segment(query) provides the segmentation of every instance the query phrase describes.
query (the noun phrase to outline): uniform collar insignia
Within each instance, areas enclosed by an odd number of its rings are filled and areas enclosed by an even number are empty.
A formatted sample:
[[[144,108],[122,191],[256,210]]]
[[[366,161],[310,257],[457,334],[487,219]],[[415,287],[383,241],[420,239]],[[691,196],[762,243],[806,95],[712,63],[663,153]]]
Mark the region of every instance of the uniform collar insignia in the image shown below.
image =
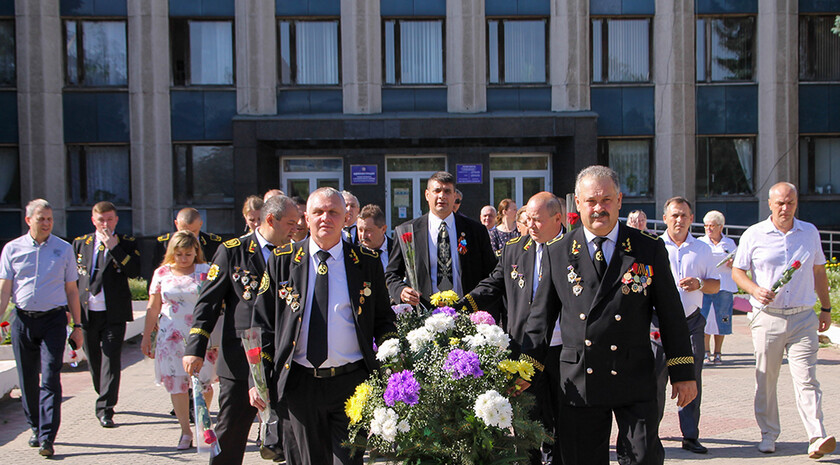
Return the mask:
[[[629,237],[621,244],[625,253],[629,253],[632,251],[631,242],[630,244],[630,239]]]
[[[351,249],[349,253],[350,258],[352,259],[354,264],[358,265],[360,261],[359,260],[358,255],[354,252],[356,251]]]
[[[306,255],[306,254],[305,250],[303,246],[301,246],[296,254],[293,260],[297,263],[301,263],[302,258]]]
[[[571,254],[575,255],[579,255],[581,246],[581,244],[575,239],[572,244],[571,253]]]

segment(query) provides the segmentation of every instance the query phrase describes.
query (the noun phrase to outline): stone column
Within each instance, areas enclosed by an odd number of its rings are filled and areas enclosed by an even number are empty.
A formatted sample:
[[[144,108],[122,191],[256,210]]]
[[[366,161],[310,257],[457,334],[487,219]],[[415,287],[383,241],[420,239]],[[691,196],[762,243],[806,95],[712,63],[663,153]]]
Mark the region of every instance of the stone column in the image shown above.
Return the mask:
[[[155,235],[171,229],[172,208],[174,203],[173,192],[173,150],[171,140],[169,25],[168,0],[127,0],[128,28],[128,71],[130,118],[130,135],[133,229],[136,235]]]
[[[66,235],[67,177],[66,158],[64,146],[62,89],[63,85],[63,40],[58,1],[52,0],[15,0],[16,20],[17,94],[18,100],[19,148],[21,183],[21,196],[23,205],[33,198],[44,198],[50,202],[54,210],[54,234]]]
[[[382,81],[382,50],[380,0],[341,0],[341,54],[343,101],[343,112],[347,114],[364,114],[381,113],[382,109],[381,93]]]
[[[549,67],[550,83],[552,87],[551,111],[577,111],[590,109],[590,101],[589,4],[588,0],[551,0],[550,37],[549,43],[551,48]]]
[[[681,195],[693,201],[695,197],[695,154],[696,150],[695,131],[695,27],[694,0],[656,0],[656,13],[653,26],[653,75],[655,86],[655,140],[654,144],[655,184],[655,201],[657,208],[672,196]]]
[[[485,4],[484,0],[448,0],[446,4],[445,39],[446,79],[447,87],[448,113],[474,113],[486,111],[486,51]]]
[[[799,157],[798,134],[799,130],[798,107],[798,0],[766,0],[758,2],[757,65],[758,97],[758,116],[757,159],[755,180],[756,194],[759,200],[759,219],[771,214],[767,203],[769,187],[778,182],[786,181],[798,184],[798,161]]]
[[[235,5],[236,80],[237,94],[237,113],[245,115],[273,115],[277,113],[277,46],[275,0],[236,0]]]

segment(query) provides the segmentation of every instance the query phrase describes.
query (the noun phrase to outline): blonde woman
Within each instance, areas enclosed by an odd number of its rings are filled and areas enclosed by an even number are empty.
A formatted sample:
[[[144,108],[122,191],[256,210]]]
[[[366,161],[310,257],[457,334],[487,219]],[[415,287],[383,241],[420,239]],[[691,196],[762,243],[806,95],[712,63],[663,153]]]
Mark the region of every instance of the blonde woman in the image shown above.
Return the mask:
[[[251,234],[260,226],[261,211],[264,204],[263,200],[257,196],[251,196],[247,197],[243,205],[242,214],[246,224],[245,233],[247,234]]]
[[[155,360],[155,383],[163,386],[170,394],[175,413],[181,428],[181,435],[177,450],[191,449],[193,439],[189,418],[189,399],[190,379],[183,367],[182,360],[185,350],[185,341],[193,321],[193,312],[201,286],[206,279],[210,267],[205,262],[202,250],[196,237],[187,231],[179,231],[172,236],[162,263],[154,272],[149,292],[150,296],[146,317],[141,349],[145,355]],[[206,359],[198,377],[209,388],[203,393],[209,406],[213,393],[211,385],[214,371],[215,355],[208,352]],[[158,323],[159,327],[156,337],[156,346],[153,353],[150,335]]]

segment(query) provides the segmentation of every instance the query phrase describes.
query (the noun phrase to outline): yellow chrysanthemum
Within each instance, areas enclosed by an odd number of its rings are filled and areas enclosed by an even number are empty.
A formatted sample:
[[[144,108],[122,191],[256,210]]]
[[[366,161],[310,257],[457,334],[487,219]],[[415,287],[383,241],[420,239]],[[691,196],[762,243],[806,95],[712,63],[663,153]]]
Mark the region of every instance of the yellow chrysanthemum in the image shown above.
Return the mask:
[[[345,402],[345,412],[349,419],[351,424],[358,423],[362,418],[362,412],[371,391],[371,386],[366,383],[362,383],[357,386],[353,395]]]
[[[460,343],[460,339],[458,338],[452,337],[449,342],[451,346],[456,346]]]
[[[430,298],[430,302],[435,306],[440,306],[445,305],[450,306],[455,304],[460,298],[456,292],[449,290],[451,291],[444,291],[433,294]]]
[[[519,362],[511,360],[504,360],[499,362],[498,366],[501,371],[507,374],[509,379],[513,374],[519,373]]]
[[[535,372],[534,366],[530,362],[524,361],[520,361],[518,364],[518,371],[519,377],[527,381],[531,381],[532,378]]]

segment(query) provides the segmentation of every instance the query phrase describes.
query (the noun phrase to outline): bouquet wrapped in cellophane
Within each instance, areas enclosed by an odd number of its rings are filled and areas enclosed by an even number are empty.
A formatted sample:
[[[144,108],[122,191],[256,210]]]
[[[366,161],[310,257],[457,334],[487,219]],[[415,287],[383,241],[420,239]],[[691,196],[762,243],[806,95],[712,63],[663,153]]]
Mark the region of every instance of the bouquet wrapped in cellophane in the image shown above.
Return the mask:
[[[382,369],[356,388],[355,393],[346,403],[346,412],[350,420],[349,442],[356,454],[369,449],[371,460],[380,457],[407,465],[432,464],[497,464],[526,463],[528,451],[551,439],[538,422],[529,419],[528,412],[535,402],[528,392],[512,398],[508,392],[516,391],[516,378],[530,381],[535,372],[532,364],[509,359],[509,338],[487,312],[461,313],[450,307],[459,299],[456,293],[448,291],[432,295],[431,302],[439,307],[430,310],[401,308],[397,318],[398,336],[384,341],[378,348],[377,358],[382,365]]]
[[[195,417],[195,437],[197,453],[202,454],[208,454],[212,457],[219,455],[221,451],[216,434],[213,428],[208,408],[204,396],[206,386],[195,375],[191,376],[192,389]]]
[[[802,264],[810,258],[810,252],[804,250],[800,248],[794,253],[793,257],[786,268],[779,277],[773,284],[770,289],[773,293],[778,294],[779,290],[791,280],[795,272],[801,268]],[[759,310],[764,310],[769,306],[765,303]]]
[[[278,422],[278,417],[271,407],[268,388],[262,358],[262,332],[260,327],[252,327],[242,333],[241,340],[244,347],[250,371],[254,385],[261,399],[266,405],[265,409],[259,412],[261,423],[260,428],[260,438],[267,438],[267,426]]]

